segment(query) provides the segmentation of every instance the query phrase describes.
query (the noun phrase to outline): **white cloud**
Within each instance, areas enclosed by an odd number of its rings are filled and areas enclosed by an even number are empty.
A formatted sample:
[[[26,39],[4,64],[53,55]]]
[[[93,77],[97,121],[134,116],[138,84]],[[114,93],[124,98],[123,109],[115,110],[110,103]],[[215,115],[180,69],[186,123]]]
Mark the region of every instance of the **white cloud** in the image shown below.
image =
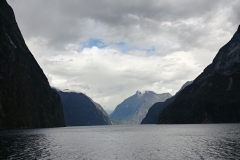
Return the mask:
[[[18,23],[28,46],[47,76],[51,85],[61,89],[68,89],[86,93],[91,98],[102,105],[106,109],[110,110],[123,100],[136,92],[136,90],[152,90],[158,93],[169,92],[173,95],[187,80],[193,80],[213,59],[220,47],[227,43],[237,28],[239,21],[239,5],[240,0],[210,0],[194,1],[184,0],[172,1],[174,0],[159,1],[155,0],[143,1],[136,0],[128,1],[124,0],[114,1],[103,0],[99,1],[87,0],[73,0],[69,1],[59,0],[46,1],[42,0],[35,1],[29,0],[8,0],[15,12]],[[93,40],[92,44],[85,45],[91,40]]]
[[[129,96],[135,93],[136,90],[151,90],[157,93],[169,92],[173,94],[180,88],[179,83],[182,84],[186,81],[195,77],[200,71],[192,58],[192,54],[183,51],[170,54],[163,56],[156,54],[150,56],[146,54],[124,54],[115,49],[109,48],[105,48],[101,49],[96,47],[86,48],[81,51],[78,51],[78,47],[73,44],[69,44],[65,51],[59,52],[43,47],[46,45],[36,45],[35,40],[30,40],[28,43],[30,48],[35,51],[36,58],[49,78],[49,80],[52,86],[59,88],[63,90],[66,89],[83,92],[108,109],[112,109],[119,103]],[[134,51],[138,53],[143,51]],[[41,51],[45,51],[44,55]]]

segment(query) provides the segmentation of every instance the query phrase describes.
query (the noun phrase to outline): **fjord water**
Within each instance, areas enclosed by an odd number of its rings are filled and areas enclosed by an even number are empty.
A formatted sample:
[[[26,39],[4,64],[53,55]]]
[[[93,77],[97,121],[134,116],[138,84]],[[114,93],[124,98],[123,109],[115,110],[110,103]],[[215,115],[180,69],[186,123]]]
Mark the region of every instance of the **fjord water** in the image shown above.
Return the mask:
[[[119,160],[128,159],[213,159],[240,159],[240,124],[207,124],[205,125],[125,125],[103,126],[73,127],[42,129],[12,130],[4,130],[0,131],[0,159],[84,159],[121,159]]]

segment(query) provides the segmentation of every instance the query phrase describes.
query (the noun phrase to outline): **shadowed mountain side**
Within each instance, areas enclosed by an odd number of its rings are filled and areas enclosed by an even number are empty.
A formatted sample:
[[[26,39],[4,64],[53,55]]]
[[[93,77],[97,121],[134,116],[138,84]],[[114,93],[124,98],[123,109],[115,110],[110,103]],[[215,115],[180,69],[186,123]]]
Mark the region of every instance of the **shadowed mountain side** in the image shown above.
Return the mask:
[[[159,123],[183,124],[196,123],[231,123],[240,122],[240,83],[240,25],[237,31],[229,42],[221,48],[211,64],[205,68],[205,69],[194,81],[191,85],[184,89],[168,107],[164,110],[160,116]]]
[[[61,101],[59,95],[50,86],[46,77],[26,45],[18,26],[12,8],[7,4],[6,0],[1,0],[0,3],[0,85],[0,128],[29,128],[52,127],[60,127],[65,126]]]
[[[98,104],[94,102],[88,97],[85,95],[81,93],[70,92],[66,92],[58,91],[59,94],[62,100],[65,122],[67,126],[80,126],[99,125],[111,125],[112,123],[104,109]]]
[[[192,83],[192,81],[187,81],[189,82],[186,82],[176,94],[176,95],[171,97],[165,101],[163,102],[158,102],[153,105],[148,111],[147,115],[146,116],[141,123],[142,124],[157,124],[158,120],[159,120],[159,116],[164,109],[172,102],[175,100],[177,93],[178,95],[183,88],[184,90],[184,88]]]

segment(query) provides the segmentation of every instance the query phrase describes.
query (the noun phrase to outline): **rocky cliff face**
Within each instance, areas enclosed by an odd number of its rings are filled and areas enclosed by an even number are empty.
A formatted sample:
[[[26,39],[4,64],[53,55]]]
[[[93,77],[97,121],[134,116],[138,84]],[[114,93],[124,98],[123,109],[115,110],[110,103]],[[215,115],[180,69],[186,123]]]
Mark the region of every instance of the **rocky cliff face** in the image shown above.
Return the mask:
[[[56,127],[65,126],[61,101],[59,95],[50,87],[47,79],[42,70],[27,47],[16,22],[12,8],[7,4],[6,0],[1,0],[0,3],[0,128],[25,128],[48,127]]]
[[[164,110],[160,116],[159,123],[223,123],[240,122],[240,82],[240,25],[237,31],[229,42],[220,49],[213,61],[208,67],[206,67],[202,74],[199,75],[190,86],[184,89],[168,107]]]
[[[240,63],[240,26],[239,26],[237,31],[231,40],[225,46],[221,48],[216,57],[214,58],[213,63],[214,69],[213,71],[221,74],[222,75],[231,75],[239,71],[239,68],[235,65]]]
[[[157,124],[159,119],[159,116],[164,109],[172,102],[174,101],[176,97],[180,92],[182,90],[187,86],[191,84],[192,82],[193,81],[190,81],[186,82],[176,94],[165,101],[163,102],[158,102],[153,105],[148,111],[148,113],[147,113],[145,118],[142,120],[141,124]]]
[[[110,116],[110,117],[113,121],[117,121],[118,123],[135,124],[140,124],[143,119],[146,115],[149,109],[154,103],[158,102],[162,102],[171,97],[171,96],[169,93],[157,94],[151,91],[147,91],[144,93],[137,91],[136,94],[128,98],[118,105],[114,111]]]
[[[81,93],[70,92],[66,92],[58,91],[62,101],[63,107],[64,112],[65,122],[67,126],[80,126],[99,125],[111,125],[112,123],[104,109],[98,104],[93,101],[88,97],[85,95]]]

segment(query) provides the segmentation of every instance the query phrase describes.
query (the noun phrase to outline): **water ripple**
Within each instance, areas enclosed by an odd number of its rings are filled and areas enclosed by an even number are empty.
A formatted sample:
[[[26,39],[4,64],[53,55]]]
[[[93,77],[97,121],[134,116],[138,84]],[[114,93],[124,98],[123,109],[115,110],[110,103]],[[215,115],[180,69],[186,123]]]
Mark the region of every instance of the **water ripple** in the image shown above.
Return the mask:
[[[19,130],[4,130],[0,131],[0,159],[61,159],[70,159],[95,160],[132,159],[144,160],[149,159],[201,159],[240,159],[240,124],[212,124],[210,125],[141,125],[126,126],[122,125],[116,126],[67,127],[65,128],[43,129]]]

